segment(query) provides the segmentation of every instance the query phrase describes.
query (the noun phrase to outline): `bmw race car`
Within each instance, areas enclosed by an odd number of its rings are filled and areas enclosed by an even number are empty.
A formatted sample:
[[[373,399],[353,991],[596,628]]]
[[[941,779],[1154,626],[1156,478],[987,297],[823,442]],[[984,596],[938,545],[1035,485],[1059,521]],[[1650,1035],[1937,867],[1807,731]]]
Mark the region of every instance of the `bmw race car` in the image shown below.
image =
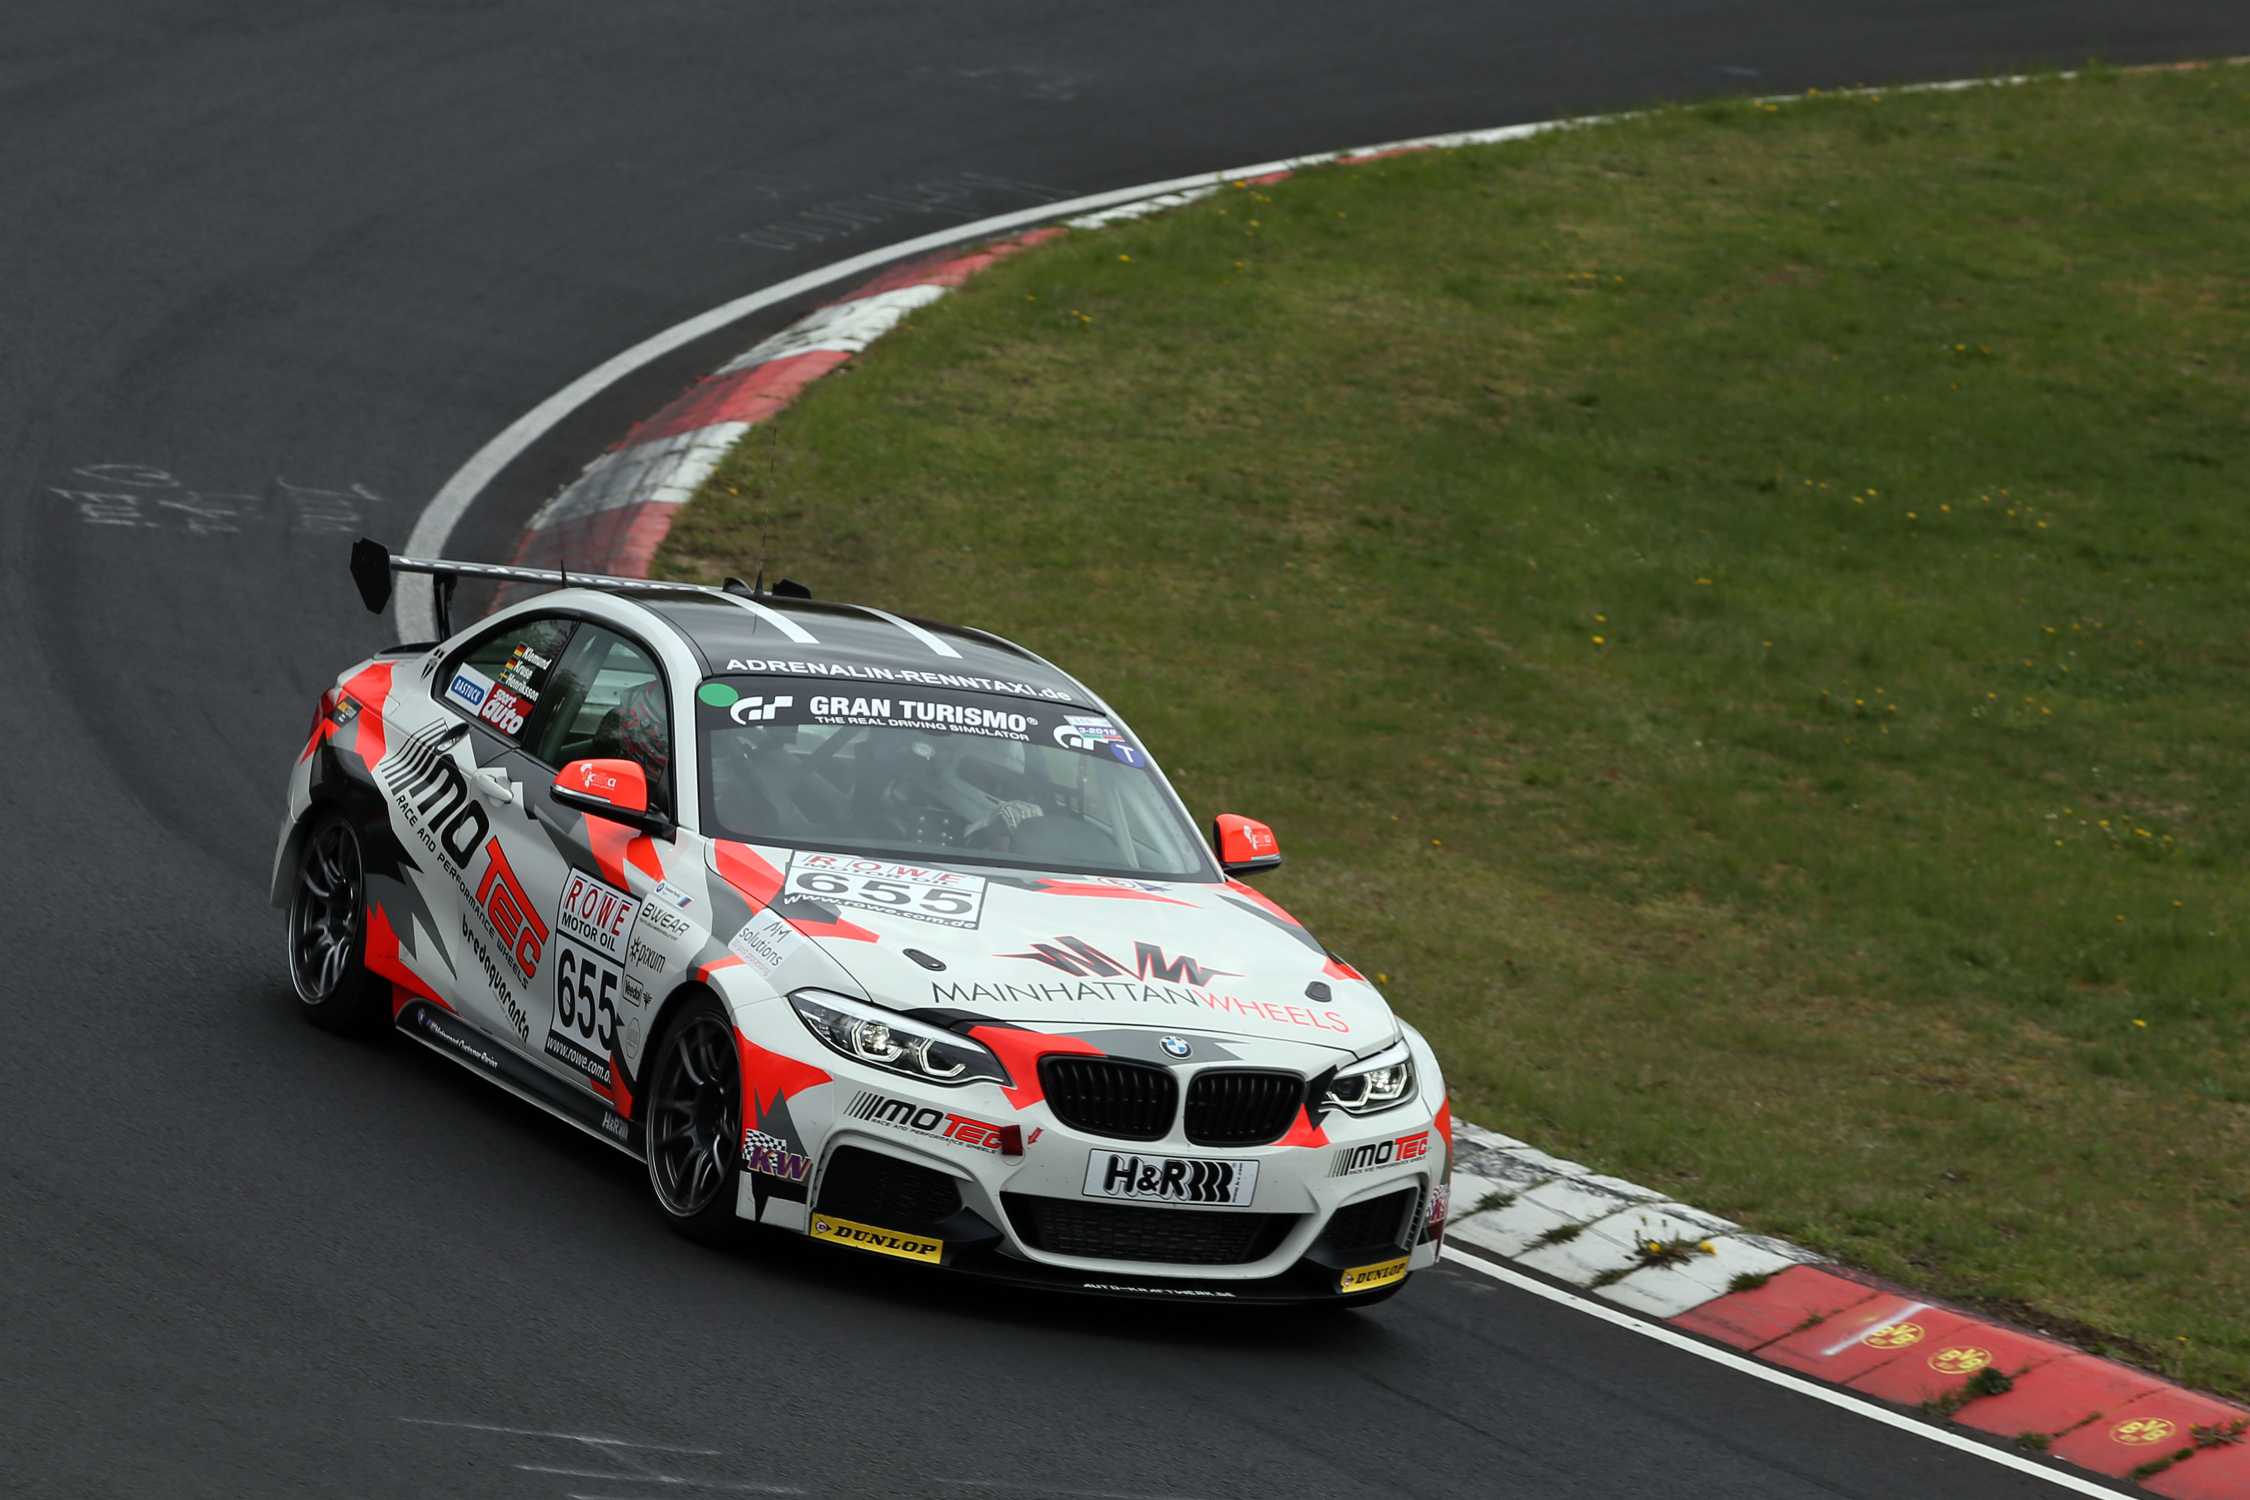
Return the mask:
[[[684,1233],[716,1242],[747,1221],[883,1256],[1068,1290],[1161,1298],[1375,1302],[1436,1259],[1447,1213],[1452,1124],[1436,1058],[1363,977],[1243,878],[1281,863],[1272,831],[1242,816],[1219,816],[1208,847],[1146,748],[1096,693],[1037,655],[992,634],[810,599],[799,586],[710,588],[396,557],[363,539],[352,558],[363,600],[380,612],[400,571],[433,574],[441,615],[461,577],[560,585],[433,644],[399,645],[351,668],[322,696],[291,777],[271,890],[286,916],[289,973],[308,1017],[335,1030],[395,1028],[643,1162],[655,1206]]]

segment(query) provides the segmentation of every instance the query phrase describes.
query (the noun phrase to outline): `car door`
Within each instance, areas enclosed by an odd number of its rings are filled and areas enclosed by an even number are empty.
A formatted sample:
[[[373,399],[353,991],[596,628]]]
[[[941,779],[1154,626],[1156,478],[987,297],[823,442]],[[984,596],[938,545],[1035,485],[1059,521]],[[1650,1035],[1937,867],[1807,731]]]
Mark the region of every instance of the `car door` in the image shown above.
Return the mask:
[[[644,898],[661,883],[657,859],[632,857],[639,831],[560,803],[552,795],[554,775],[576,760],[620,757],[638,762],[647,776],[650,808],[676,817],[671,759],[672,739],[667,684],[654,652],[624,629],[593,621],[580,622],[535,715],[527,756],[536,768],[529,776],[531,812],[544,831],[543,843],[559,856],[548,979],[533,988],[530,1019],[535,1054],[549,1068],[584,1085],[629,1115],[622,1084],[629,1029],[637,1027],[646,1000],[625,979],[627,951]]]
[[[577,626],[572,617],[556,614],[518,615],[475,636],[440,663],[435,696],[452,718],[433,727],[419,753],[422,814],[431,824],[423,841],[450,878],[430,883],[451,900],[432,902],[453,956],[455,1008],[465,1019],[529,1055],[540,1051],[533,1021],[537,988],[549,980],[552,919],[567,864],[533,813],[533,795],[546,781],[523,748]]]

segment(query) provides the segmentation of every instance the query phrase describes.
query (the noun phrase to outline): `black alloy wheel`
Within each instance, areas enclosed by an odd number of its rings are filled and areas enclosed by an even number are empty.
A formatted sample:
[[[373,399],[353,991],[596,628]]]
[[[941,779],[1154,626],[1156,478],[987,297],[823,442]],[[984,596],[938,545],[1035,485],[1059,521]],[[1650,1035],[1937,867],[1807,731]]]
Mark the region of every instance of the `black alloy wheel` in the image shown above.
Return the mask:
[[[703,1243],[731,1241],[736,1228],[735,1195],[743,1115],[740,1067],[731,1024],[716,999],[698,994],[680,1002],[686,1008],[664,1032],[649,1073],[644,1122],[649,1181],[658,1205],[674,1228]]]
[[[319,822],[305,837],[300,848],[296,885],[289,905],[286,930],[290,976],[307,1018],[327,1029],[344,1032],[366,1032],[382,1019],[382,987],[363,967],[366,917],[364,864],[357,832],[348,820],[335,816]]]

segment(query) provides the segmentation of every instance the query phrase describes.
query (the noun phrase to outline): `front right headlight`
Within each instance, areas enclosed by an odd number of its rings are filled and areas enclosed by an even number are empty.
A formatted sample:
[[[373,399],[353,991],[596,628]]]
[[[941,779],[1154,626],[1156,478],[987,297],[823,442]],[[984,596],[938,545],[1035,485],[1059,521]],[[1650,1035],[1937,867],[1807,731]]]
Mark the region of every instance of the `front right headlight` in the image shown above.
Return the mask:
[[[921,1082],[949,1086],[984,1080],[1012,1087],[1013,1079],[994,1054],[980,1043],[868,1003],[824,991],[809,989],[790,993],[787,1001],[806,1028],[829,1048],[853,1060]]]
[[[1415,1096],[1415,1073],[1409,1049],[1403,1040],[1369,1059],[1338,1072],[1332,1080],[1323,1099],[1326,1106],[1358,1117],[1378,1113],[1408,1101]]]

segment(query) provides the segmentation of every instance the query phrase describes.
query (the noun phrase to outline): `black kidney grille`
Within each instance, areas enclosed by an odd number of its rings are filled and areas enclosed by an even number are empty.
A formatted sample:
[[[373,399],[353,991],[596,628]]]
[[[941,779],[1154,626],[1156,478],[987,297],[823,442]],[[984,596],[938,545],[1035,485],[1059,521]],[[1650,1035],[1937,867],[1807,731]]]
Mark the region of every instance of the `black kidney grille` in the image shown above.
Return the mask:
[[[1093,1202],[1002,1193],[1003,1206],[1020,1240],[1035,1249],[1064,1256],[1199,1266],[1248,1264],[1265,1258],[1283,1241],[1296,1215],[1201,1210]]]
[[[1174,1075],[1166,1069],[1114,1059],[1052,1054],[1040,1063],[1041,1080],[1048,1104],[1058,1119],[1072,1128],[1094,1135],[1131,1140],[1155,1140],[1168,1133],[1177,1114],[1178,1086]]]
[[[1334,1215],[1323,1237],[1326,1242],[1339,1250],[1403,1249],[1408,1245],[1409,1211],[1420,1204],[1420,1189],[1406,1188],[1392,1193],[1348,1205]]]
[[[1207,1070],[1194,1076],[1188,1088],[1184,1127],[1189,1140],[1202,1145],[1256,1145],[1274,1141],[1288,1129],[1305,1097],[1305,1081],[1295,1074],[1241,1070]]]

